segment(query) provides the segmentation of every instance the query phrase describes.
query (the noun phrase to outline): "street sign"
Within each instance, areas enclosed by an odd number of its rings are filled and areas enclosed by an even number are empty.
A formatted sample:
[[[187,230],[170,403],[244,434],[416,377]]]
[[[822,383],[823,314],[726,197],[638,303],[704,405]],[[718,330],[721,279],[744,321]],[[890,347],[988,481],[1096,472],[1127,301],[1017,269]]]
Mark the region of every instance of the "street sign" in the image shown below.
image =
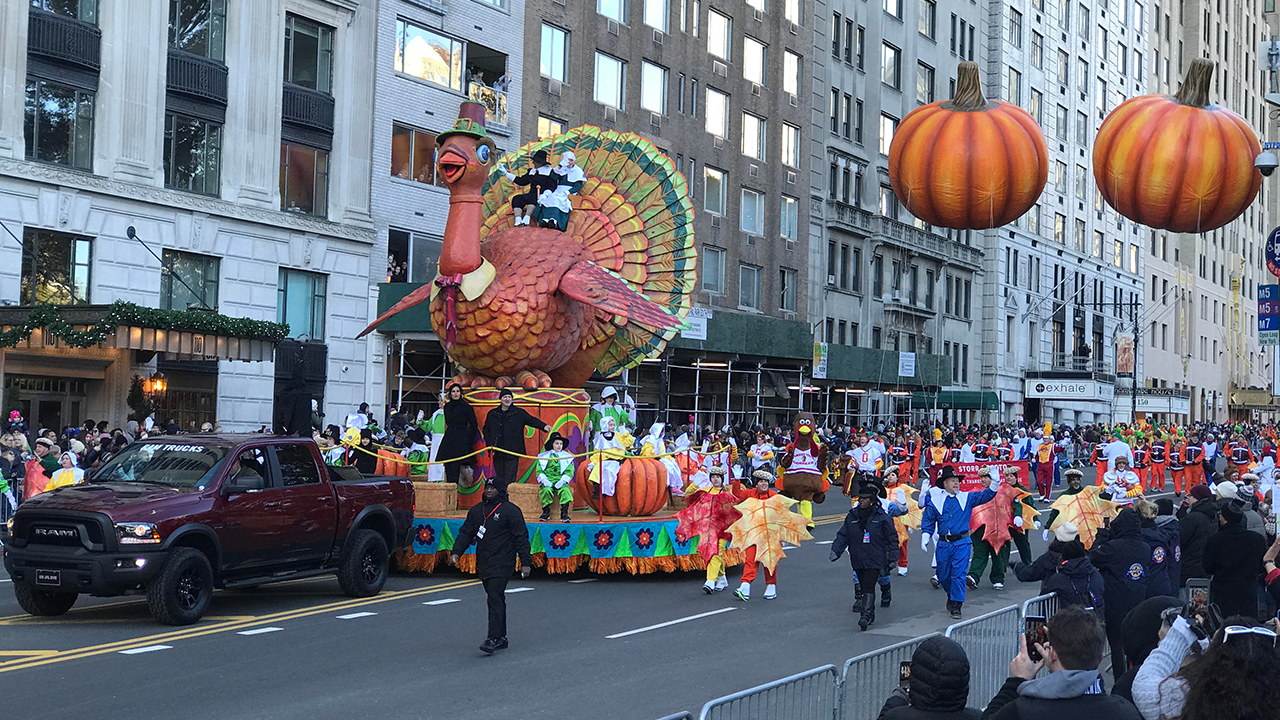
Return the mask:
[[[1280,345],[1280,284],[1257,285],[1256,292],[1258,307],[1258,338],[1260,346],[1267,346]]]
[[[1280,316],[1274,315],[1260,315],[1258,318],[1258,326],[1259,332],[1276,331],[1280,331]]]
[[[1268,236],[1265,248],[1266,265],[1269,272],[1280,279],[1280,227],[1272,230]]]
[[[1258,336],[1260,346],[1280,346],[1280,331],[1274,330],[1270,331],[1259,331]]]
[[[899,352],[898,373],[899,377],[915,377],[916,373],[916,354],[913,352]]]
[[[813,352],[812,375],[813,379],[826,379],[827,375],[829,352],[829,344],[825,342],[815,342],[813,345]]]

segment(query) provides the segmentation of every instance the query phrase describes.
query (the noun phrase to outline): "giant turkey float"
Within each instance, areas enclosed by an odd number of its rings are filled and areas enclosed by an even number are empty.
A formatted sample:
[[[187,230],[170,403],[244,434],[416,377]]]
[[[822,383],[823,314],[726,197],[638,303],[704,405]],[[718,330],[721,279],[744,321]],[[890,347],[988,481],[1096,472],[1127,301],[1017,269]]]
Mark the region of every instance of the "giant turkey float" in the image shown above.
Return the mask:
[[[500,159],[484,127],[484,106],[464,101],[453,129],[438,136],[437,169],[451,195],[436,278],[381,314],[362,334],[368,333],[392,315],[428,301],[433,329],[451,361],[463,371],[451,380],[464,386],[481,428],[504,388],[512,388],[516,402],[568,440],[567,451],[575,456],[574,511],[568,522],[540,521],[533,460],[520,458],[517,481],[507,491],[526,516],[535,565],[555,574],[578,571],[644,573],[705,568],[697,536],[677,538],[678,517],[667,486],[667,472],[659,458],[628,453],[620,461],[614,494],[601,494],[588,478],[591,440],[585,418],[591,401],[581,386],[594,372],[610,378],[660,353],[684,323],[696,281],[693,211],[686,182],[672,161],[641,136],[585,126],[528,144]],[[403,570],[432,572],[455,550],[453,542],[492,467],[491,451],[478,455],[474,484],[414,482],[418,492],[413,543],[396,557]],[[517,223],[511,200],[522,188],[508,180],[570,153],[585,176],[562,228]],[[526,429],[525,454],[533,457],[543,450],[544,432]],[[473,546],[460,553],[459,569],[475,572]],[[740,561],[741,553],[730,551],[727,559]],[[477,433],[475,449],[484,447]]]

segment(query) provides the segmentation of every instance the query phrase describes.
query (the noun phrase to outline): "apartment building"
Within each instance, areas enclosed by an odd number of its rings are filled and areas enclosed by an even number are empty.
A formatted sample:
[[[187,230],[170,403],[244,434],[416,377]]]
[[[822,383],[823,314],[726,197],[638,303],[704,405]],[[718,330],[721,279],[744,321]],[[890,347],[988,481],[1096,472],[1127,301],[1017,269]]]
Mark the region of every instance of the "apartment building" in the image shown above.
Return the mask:
[[[857,423],[932,416],[966,422],[995,407],[995,395],[981,392],[980,371],[983,250],[977,245],[978,234],[929,227],[902,208],[888,180],[888,152],[898,123],[914,108],[952,96],[958,62],[983,58],[985,10],[975,3],[926,0],[815,0],[814,100],[812,134],[809,312],[816,342],[827,347],[826,406],[832,416]]]
[[[1081,1],[1075,0],[993,0],[984,4],[988,51],[985,60],[989,94],[1025,108],[1041,125],[1048,143],[1050,166],[1048,182],[1039,202],[1015,224],[984,232],[983,319],[981,366],[983,388],[992,388],[1000,396],[1000,418],[1078,424],[1113,420],[1116,400],[1133,381],[1120,375],[1144,377],[1144,347],[1136,350],[1132,368],[1128,351],[1117,368],[1117,346],[1133,343],[1134,327],[1146,328],[1143,274],[1145,229],[1119,215],[1106,205],[1097,191],[1092,172],[1093,138],[1106,115],[1127,98],[1146,93],[1146,74],[1152,62],[1146,41],[1152,10],[1143,0]]]
[[[0,324],[13,327],[27,322],[37,305],[55,305],[61,319],[79,329],[118,320],[91,348],[63,329],[48,324],[0,351],[5,406],[22,410],[32,427],[56,427],[90,418],[122,424],[133,379],[144,378],[161,423],[173,418],[183,427],[218,420],[227,430],[253,430],[272,422],[273,400],[282,382],[272,361],[275,337],[232,322],[237,318],[288,322],[290,336],[301,340],[305,362],[293,384],[304,378],[321,411],[337,416],[363,399],[365,342],[351,340],[367,321],[373,233],[369,191],[372,85],[376,19],[372,6],[337,0],[110,2],[98,0],[41,0],[0,4],[0,87],[0,156]],[[119,299],[145,308],[130,319],[113,316],[108,306]],[[197,320],[177,313],[198,308]]]
[[[371,256],[378,284],[368,303],[370,317],[394,304],[411,291],[434,279],[448,210],[449,193],[435,175],[435,136],[453,126],[461,102],[472,99],[486,106],[486,129],[501,154],[521,145],[525,0],[381,0],[377,5],[377,44],[373,112],[372,219],[378,236]],[[379,414],[384,406],[433,413],[442,380],[452,374],[424,304],[390,319],[371,338],[365,396]]]

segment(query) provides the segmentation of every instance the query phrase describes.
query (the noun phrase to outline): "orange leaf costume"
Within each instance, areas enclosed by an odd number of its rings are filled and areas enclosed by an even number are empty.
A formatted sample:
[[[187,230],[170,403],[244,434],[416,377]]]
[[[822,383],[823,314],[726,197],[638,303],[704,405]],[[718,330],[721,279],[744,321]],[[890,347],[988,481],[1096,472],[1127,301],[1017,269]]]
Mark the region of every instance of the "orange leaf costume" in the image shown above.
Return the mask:
[[[732,545],[744,551],[755,547],[755,560],[760,563],[770,572],[774,571],[778,563],[785,555],[782,548],[784,542],[796,544],[813,538],[807,529],[806,517],[790,510],[797,500],[784,496],[775,494],[766,499],[748,497],[735,507],[742,516],[729,527]]]
[[[1104,488],[1094,486],[1085,486],[1079,493],[1071,495],[1061,495],[1050,508],[1059,512],[1048,529],[1053,530],[1065,523],[1071,523],[1078,528],[1079,538],[1086,548],[1091,548],[1096,536],[1097,530],[1103,526],[1105,519],[1114,518],[1118,511],[1116,503],[1099,497]]]

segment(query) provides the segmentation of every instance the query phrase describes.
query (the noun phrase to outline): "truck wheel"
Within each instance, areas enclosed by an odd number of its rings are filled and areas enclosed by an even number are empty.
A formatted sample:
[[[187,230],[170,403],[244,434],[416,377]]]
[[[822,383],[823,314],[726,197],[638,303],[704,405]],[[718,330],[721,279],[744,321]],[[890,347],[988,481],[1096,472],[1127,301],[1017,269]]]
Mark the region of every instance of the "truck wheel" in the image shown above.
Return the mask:
[[[46,591],[33,588],[23,583],[15,583],[14,588],[16,598],[21,608],[28,613],[35,616],[58,616],[64,614],[73,606],[79,594]]]
[[[211,598],[213,587],[213,573],[208,558],[195,548],[180,547],[175,549],[159,573],[147,588],[148,607],[151,614],[158,622],[168,625],[186,625],[194,623],[204,615]]]
[[[338,571],[339,584],[344,593],[353,597],[368,597],[378,594],[386,582],[389,570],[389,552],[384,538],[374,530],[365,529],[357,532],[352,539]]]

